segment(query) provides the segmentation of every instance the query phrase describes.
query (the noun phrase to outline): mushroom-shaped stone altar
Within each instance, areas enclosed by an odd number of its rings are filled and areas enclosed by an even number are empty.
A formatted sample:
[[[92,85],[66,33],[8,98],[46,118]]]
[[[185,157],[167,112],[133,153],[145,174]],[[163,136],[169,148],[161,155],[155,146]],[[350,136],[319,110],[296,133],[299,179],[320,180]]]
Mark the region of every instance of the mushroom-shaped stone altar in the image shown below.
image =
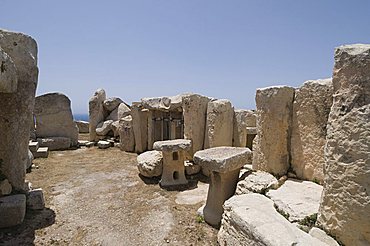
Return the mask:
[[[251,158],[252,153],[249,148],[235,147],[216,147],[196,152],[193,159],[195,163],[201,165],[202,168],[206,168],[211,171],[210,179],[211,179],[206,202],[203,212],[205,221],[211,225],[218,227],[221,221],[223,210],[223,203],[229,198],[234,195],[241,167],[246,164],[247,160]]]
[[[153,147],[155,150],[162,151],[163,157],[163,166],[162,177],[160,182],[160,186],[165,187],[179,185],[186,185],[188,182],[185,176],[185,168],[184,164],[186,151],[190,150],[191,146],[191,140],[179,139],[175,139],[177,140],[158,141],[154,143]]]

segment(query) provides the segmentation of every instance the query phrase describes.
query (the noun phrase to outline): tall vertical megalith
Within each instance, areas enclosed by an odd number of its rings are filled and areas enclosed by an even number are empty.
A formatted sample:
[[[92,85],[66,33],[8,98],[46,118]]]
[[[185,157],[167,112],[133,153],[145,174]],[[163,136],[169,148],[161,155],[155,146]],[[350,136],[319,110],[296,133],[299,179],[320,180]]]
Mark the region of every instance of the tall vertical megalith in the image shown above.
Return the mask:
[[[4,175],[9,181],[14,189],[19,190],[24,188],[25,168],[28,158],[28,145],[30,133],[30,121],[34,105],[36,87],[38,78],[37,55],[37,45],[35,40],[29,36],[21,33],[0,30],[0,53],[3,61],[0,65],[1,80],[4,80],[4,73],[9,73],[9,77],[6,77],[6,81],[0,81],[0,155],[1,166],[0,167],[0,174]],[[14,76],[14,68],[9,60],[9,56],[16,69],[16,79]],[[14,83],[17,78],[17,84]]]
[[[253,157],[253,168],[257,170],[267,171],[275,175],[281,176],[287,173],[290,165],[290,158],[289,154],[290,148],[290,137],[292,113],[292,109],[294,94],[294,88],[286,86],[277,86],[261,89],[257,89],[256,96],[257,130],[257,142]]]
[[[103,103],[106,99],[106,94],[104,90],[105,89],[98,89],[90,99],[89,102],[89,137],[90,141],[96,141],[100,138],[97,137],[96,130],[98,124],[104,121],[106,114]]]
[[[318,219],[319,225],[346,245],[370,245],[370,45],[357,44],[342,46],[335,50],[335,63],[333,75],[333,86],[334,90],[333,103],[329,116],[327,130],[327,142],[325,147],[324,188]]]

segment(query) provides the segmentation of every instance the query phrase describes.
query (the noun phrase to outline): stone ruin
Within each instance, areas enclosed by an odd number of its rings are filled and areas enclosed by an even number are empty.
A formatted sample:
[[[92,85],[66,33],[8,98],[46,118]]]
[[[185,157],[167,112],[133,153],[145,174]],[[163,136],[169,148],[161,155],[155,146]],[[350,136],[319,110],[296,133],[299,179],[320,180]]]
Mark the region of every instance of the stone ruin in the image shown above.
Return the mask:
[[[37,45],[35,40],[29,36],[21,33],[12,32],[4,30],[0,30],[0,101],[1,105],[0,116],[0,216],[0,228],[13,226],[19,224],[23,221],[26,211],[26,206],[30,209],[42,209],[44,205],[42,191],[38,190],[31,190],[29,183],[25,182],[26,167],[32,162],[28,147],[30,135],[30,121],[32,115],[38,78],[37,55]]]

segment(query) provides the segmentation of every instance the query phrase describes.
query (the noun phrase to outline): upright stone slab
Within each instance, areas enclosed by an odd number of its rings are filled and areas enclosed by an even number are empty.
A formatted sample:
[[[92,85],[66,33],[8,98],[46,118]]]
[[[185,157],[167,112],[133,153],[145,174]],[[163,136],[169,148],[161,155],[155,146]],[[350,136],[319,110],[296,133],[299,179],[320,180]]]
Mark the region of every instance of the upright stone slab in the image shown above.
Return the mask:
[[[221,100],[216,100],[208,102],[207,110],[206,131],[205,136],[204,147],[205,149],[210,148],[222,146],[232,146],[233,130],[233,121],[234,111],[232,105],[230,101],[225,99],[219,99]]]
[[[8,78],[14,82],[8,80],[5,82],[12,85],[6,87],[6,92],[3,88],[0,92],[0,135],[1,139],[0,144],[0,159],[1,163],[0,171],[9,181],[14,188],[20,190],[24,188],[25,168],[28,161],[28,145],[30,133],[30,121],[34,105],[36,87],[38,78],[37,55],[37,45],[35,40],[29,36],[21,33],[0,30],[0,47],[4,58],[4,52],[10,57],[16,67],[17,83],[16,91],[14,91],[15,76],[9,74]],[[9,68],[8,72],[11,73],[11,63],[6,63],[3,67]],[[5,81],[0,83],[3,85]]]
[[[286,86],[278,86],[261,89],[257,89],[256,96],[257,118],[257,143],[253,155],[253,169],[258,170],[266,171],[279,176],[285,175],[289,168],[289,162],[290,138],[292,109],[294,94],[294,88]]]
[[[98,89],[94,94],[92,98],[89,101],[89,137],[90,141],[96,141],[100,139],[98,138],[96,132],[96,128],[98,124],[104,121],[106,114],[103,104],[106,99],[106,94],[104,90],[105,89]]]
[[[71,139],[71,145],[76,146],[78,142],[78,128],[75,122],[74,123],[71,107],[71,102],[69,98],[65,95],[60,93],[49,93],[36,97],[35,104],[34,113],[36,120],[36,134],[37,138],[62,137]]]
[[[304,83],[302,87],[296,89],[293,106],[292,130],[291,143],[291,165],[298,178],[306,180],[313,180],[322,182],[324,177],[323,170],[325,160],[324,159],[324,148],[326,140],[326,128],[332,101],[333,91],[331,79],[323,79],[321,80],[311,80]]]
[[[362,45],[358,44],[342,46],[335,50],[335,63],[333,75],[333,86],[334,90],[333,103],[328,121],[327,140],[325,151],[324,188],[318,219],[319,225],[346,245],[370,245],[370,133],[370,45]]]
[[[238,109],[240,110],[234,110],[233,135],[233,146],[236,147],[246,147],[247,145],[247,137],[248,133],[247,131],[247,127],[255,127],[255,121],[253,122],[252,118],[255,118],[253,111],[249,110]]]
[[[15,93],[17,90],[18,81],[17,72],[14,62],[6,52],[0,48],[0,93]]]
[[[131,112],[133,128],[135,140],[135,152],[137,153],[141,153],[147,150],[148,148],[148,114],[149,111],[146,109],[142,109],[140,103],[133,103],[132,107],[131,108]]]
[[[195,152],[204,148],[204,143],[206,126],[207,106],[210,99],[205,96],[194,94],[190,94],[184,96],[182,100],[183,106],[184,128],[184,138],[192,141],[192,148],[189,154],[192,157]]]
[[[119,127],[120,145],[120,149],[127,152],[134,152],[135,148],[135,141],[133,127],[132,120],[132,116],[126,116],[119,121]]]

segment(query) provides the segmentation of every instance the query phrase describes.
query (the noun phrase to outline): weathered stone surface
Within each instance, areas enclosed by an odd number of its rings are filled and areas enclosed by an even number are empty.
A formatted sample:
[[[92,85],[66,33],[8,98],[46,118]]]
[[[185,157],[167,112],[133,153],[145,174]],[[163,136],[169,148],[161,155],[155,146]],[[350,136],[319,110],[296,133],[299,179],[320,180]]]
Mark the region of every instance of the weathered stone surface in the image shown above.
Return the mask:
[[[48,147],[39,147],[35,153],[33,153],[35,159],[36,158],[47,158],[49,153],[49,151]]]
[[[159,97],[147,98],[143,98],[142,97],[141,102],[144,108],[152,110],[172,110],[179,109],[181,112],[182,100],[182,99],[185,94],[180,94],[182,95],[178,95],[170,97]]]
[[[271,198],[279,209],[289,215],[289,221],[293,222],[302,220],[306,217],[318,213],[322,191],[323,187],[315,183],[309,181],[287,180],[281,187],[276,190],[272,190],[268,191],[266,195]]]
[[[38,138],[37,140],[38,142],[40,147],[49,147],[47,148],[51,151],[56,150],[64,150],[69,149],[72,145],[71,139],[66,137],[51,137],[47,138]]]
[[[335,56],[335,63],[333,75],[333,84],[334,92],[333,103],[328,121],[327,132],[327,141],[325,151],[324,188],[318,221],[323,228],[346,245],[370,245],[370,239],[370,153],[370,45],[362,45],[361,44],[342,46],[336,49]]]
[[[254,125],[255,127],[255,115],[253,111],[249,110],[247,110],[239,109],[234,111],[233,132],[233,146],[236,147],[246,147],[247,145],[247,136],[248,132],[247,131],[247,127],[251,127]]]
[[[59,93],[49,93],[36,97],[35,104],[34,113],[36,120],[36,134],[37,138],[60,137],[71,138],[71,146],[76,146],[78,142],[78,129],[73,119],[71,108],[71,103],[69,98],[63,94]]]
[[[26,201],[27,208],[34,210],[41,210],[45,208],[45,202],[44,198],[43,191],[40,187],[39,189],[30,190],[28,193],[27,198],[27,203]]]
[[[111,130],[112,132],[112,128],[113,120],[109,120],[102,122],[98,124],[95,130],[96,131],[96,135],[101,136],[106,136]]]
[[[194,94],[189,94],[182,97],[182,101],[183,112],[184,122],[184,138],[192,141],[192,148],[188,155],[192,156],[196,151],[204,149],[204,144],[206,124],[207,110],[208,103],[210,100],[208,97],[200,95]]]
[[[26,164],[26,167],[25,168],[27,169],[31,167],[32,165],[32,163],[34,159],[33,153],[29,150],[28,151],[28,160]]]
[[[108,116],[106,119],[107,120],[119,121],[120,119],[129,115],[130,115],[131,111],[131,109],[124,103],[120,103]]]
[[[329,236],[322,230],[316,227],[312,227],[308,234],[315,238],[328,245],[329,246],[339,246],[339,245],[333,238]]]
[[[191,140],[181,139],[176,139],[174,140],[158,141],[154,143],[153,148],[154,149],[160,151],[170,151],[174,152],[175,151],[184,150],[186,151],[190,149],[191,147]]]
[[[102,149],[106,149],[112,146],[111,145],[108,141],[99,140],[97,144],[98,148]]]
[[[6,93],[0,92],[0,100],[1,104],[0,117],[0,134],[1,138],[0,145],[0,158],[2,163],[0,172],[5,175],[13,187],[17,189],[22,189],[26,172],[25,167],[28,160],[28,144],[30,133],[30,121],[34,106],[35,94],[38,76],[37,59],[37,45],[34,39],[24,34],[2,30],[0,30],[0,47],[12,60],[16,68],[17,72],[18,83],[16,92],[12,93]]]
[[[322,182],[324,177],[323,173],[324,161],[324,148],[326,141],[326,127],[332,101],[333,89],[332,87],[332,79],[324,79],[320,80],[311,80],[304,83],[302,87],[296,89],[293,106],[292,130],[291,141],[291,165],[298,178],[306,180],[314,180]]]
[[[14,62],[6,52],[0,48],[0,93],[15,93],[17,89],[18,82],[17,71]]]
[[[210,148],[222,146],[232,146],[233,132],[233,121],[234,111],[230,101],[223,99],[216,100],[208,102],[207,110],[206,131],[205,135],[204,148]]]
[[[85,121],[75,121],[76,124],[78,128],[80,134],[81,133],[89,133],[89,122]]]
[[[137,153],[141,153],[147,150],[148,148],[148,119],[149,113],[147,109],[142,109],[141,105],[133,103],[133,104],[131,108],[131,114],[133,122],[132,121],[135,140],[135,152]]]
[[[219,172],[226,172],[234,170],[239,169],[246,164],[245,161],[251,155],[251,151],[247,148],[235,147],[216,147],[210,149],[202,150],[195,153],[194,158],[194,163],[198,164],[202,166],[206,166],[209,170]]]
[[[96,134],[96,129],[98,124],[104,121],[104,120],[106,116],[106,112],[104,108],[103,103],[106,99],[106,94],[104,90],[102,89],[98,89],[89,101],[89,135],[90,141],[95,141],[99,140],[99,138]]]
[[[0,228],[2,228],[14,226],[19,224],[23,222],[26,210],[26,196],[22,194],[18,194],[16,195],[6,196],[4,197],[0,197]]]
[[[224,211],[221,227],[218,236],[218,241],[221,246],[256,245],[257,246],[285,246],[289,245],[312,246],[324,246],[325,244],[301,230],[287,220],[275,210],[273,201],[260,194],[252,193],[233,197],[225,202],[224,207]]]
[[[146,177],[152,177],[161,176],[162,172],[163,158],[162,153],[163,152],[154,150],[152,151],[147,151],[139,155],[138,155],[137,159],[138,163],[138,169],[141,175],[145,176]]]
[[[0,196],[2,196],[10,194],[12,191],[12,187],[8,180],[6,178],[5,180],[1,180],[0,183]]]
[[[107,112],[111,112],[119,106],[119,104],[123,103],[123,102],[120,98],[114,97],[110,97],[112,98],[109,98],[105,100],[104,99],[103,105],[105,109]]]
[[[290,141],[291,119],[294,94],[294,88],[286,86],[278,86],[261,89],[257,89],[256,95],[257,119],[257,143],[253,153],[253,168],[256,170],[261,170],[280,176],[286,174],[289,168],[289,147]]]
[[[244,194],[253,193],[259,193],[263,194],[271,188],[278,186],[278,180],[272,175],[266,172],[260,171],[256,171],[254,172],[250,172],[245,175],[246,177],[238,182],[235,194],[239,195]]]
[[[200,172],[201,170],[201,166],[194,163],[190,161],[185,161],[184,165],[185,167],[185,171],[186,175],[194,175]]]
[[[120,149],[127,152],[134,152],[135,148],[135,140],[132,122],[132,116],[127,116],[119,120],[119,127],[120,145]]]

